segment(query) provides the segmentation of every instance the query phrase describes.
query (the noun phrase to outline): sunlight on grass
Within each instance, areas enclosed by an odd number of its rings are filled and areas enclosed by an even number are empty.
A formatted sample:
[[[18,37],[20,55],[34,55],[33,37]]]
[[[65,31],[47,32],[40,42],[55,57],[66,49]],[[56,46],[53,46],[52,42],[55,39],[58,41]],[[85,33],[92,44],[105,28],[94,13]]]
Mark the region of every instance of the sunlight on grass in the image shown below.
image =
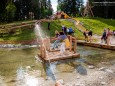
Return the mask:
[[[108,19],[96,18],[76,18],[78,19],[82,22],[84,27],[88,29],[92,29],[95,34],[101,35],[103,31],[104,28],[109,28],[112,30],[110,31],[115,30],[115,20]]]

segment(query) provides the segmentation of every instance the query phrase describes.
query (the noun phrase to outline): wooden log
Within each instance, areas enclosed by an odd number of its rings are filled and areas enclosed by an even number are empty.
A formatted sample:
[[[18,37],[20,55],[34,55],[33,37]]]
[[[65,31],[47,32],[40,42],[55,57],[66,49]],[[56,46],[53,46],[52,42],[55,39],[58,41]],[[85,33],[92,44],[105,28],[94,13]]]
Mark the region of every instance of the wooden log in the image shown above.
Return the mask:
[[[74,53],[76,53],[77,45],[77,40],[75,38],[74,43]]]
[[[47,50],[50,51],[50,39],[51,38],[47,37]]]
[[[69,47],[71,53],[72,49],[72,37],[70,35],[70,49]]]

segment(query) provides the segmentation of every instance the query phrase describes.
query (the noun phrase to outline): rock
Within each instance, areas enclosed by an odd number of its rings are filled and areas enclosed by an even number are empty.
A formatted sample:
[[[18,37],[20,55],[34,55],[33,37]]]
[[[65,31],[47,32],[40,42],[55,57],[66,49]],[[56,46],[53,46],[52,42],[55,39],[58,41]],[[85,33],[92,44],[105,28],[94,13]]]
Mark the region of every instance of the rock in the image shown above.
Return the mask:
[[[62,79],[58,80],[59,83],[64,84],[64,80]]]
[[[30,66],[26,66],[26,69],[30,69],[31,67]]]
[[[80,79],[80,76],[77,76],[77,79]]]
[[[104,70],[109,73],[114,73],[112,70],[108,69]]]
[[[98,71],[103,71],[107,68],[104,67],[102,67],[98,69],[100,70]]]
[[[103,77],[99,77],[99,79],[103,79]]]
[[[35,67],[35,65],[31,65],[31,67]]]
[[[96,68],[92,65],[88,66],[89,69],[93,69]]]
[[[86,86],[83,84],[75,84],[72,86]]]
[[[30,45],[32,46],[28,46],[31,48],[37,47],[37,45]]]
[[[105,85],[107,83],[105,82],[101,82],[101,85]]]
[[[46,79],[46,80],[50,80],[51,78],[47,76]]]
[[[75,71],[71,72],[75,74],[76,72],[76,70],[73,70]]]

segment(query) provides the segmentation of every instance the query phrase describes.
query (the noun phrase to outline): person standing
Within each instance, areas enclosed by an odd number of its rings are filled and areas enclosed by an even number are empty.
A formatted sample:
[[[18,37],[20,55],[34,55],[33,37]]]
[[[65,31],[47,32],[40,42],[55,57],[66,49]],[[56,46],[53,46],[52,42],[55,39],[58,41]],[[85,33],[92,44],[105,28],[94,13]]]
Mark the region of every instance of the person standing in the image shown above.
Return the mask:
[[[101,43],[105,42],[106,44],[107,42],[107,34],[106,29],[104,29],[101,39]]]
[[[50,30],[50,22],[48,20],[48,30]]]
[[[65,26],[63,31],[66,36],[67,34],[67,26],[66,28]]]
[[[113,30],[113,35],[115,38],[115,30]]]
[[[109,28],[107,28],[107,45],[110,45],[110,41],[111,33]]]
[[[90,30],[88,33],[88,40],[91,44],[92,40],[92,35],[93,33],[91,29]]]
[[[85,36],[85,41],[88,42],[88,30],[86,29],[87,30],[83,32],[84,38]]]

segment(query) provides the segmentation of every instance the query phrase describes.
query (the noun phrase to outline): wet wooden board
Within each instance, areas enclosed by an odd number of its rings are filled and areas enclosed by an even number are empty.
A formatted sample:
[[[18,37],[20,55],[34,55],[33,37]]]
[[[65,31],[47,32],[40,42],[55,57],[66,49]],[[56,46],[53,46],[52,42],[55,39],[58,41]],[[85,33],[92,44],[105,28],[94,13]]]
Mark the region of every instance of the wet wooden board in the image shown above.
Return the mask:
[[[41,57],[41,59],[45,61],[45,62],[49,62],[49,59],[51,62],[56,61],[68,59],[77,58],[81,57],[80,56],[80,54],[79,53],[67,52],[67,54],[62,55],[61,56],[60,51],[54,51],[56,52],[52,51],[54,52],[48,52],[46,58],[42,58],[40,55],[37,56]]]
[[[95,43],[91,43],[82,41],[78,40],[80,41],[77,41],[78,44],[83,45],[94,47],[106,49],[115,50],[115,45],[111,45],[103,44]]]

